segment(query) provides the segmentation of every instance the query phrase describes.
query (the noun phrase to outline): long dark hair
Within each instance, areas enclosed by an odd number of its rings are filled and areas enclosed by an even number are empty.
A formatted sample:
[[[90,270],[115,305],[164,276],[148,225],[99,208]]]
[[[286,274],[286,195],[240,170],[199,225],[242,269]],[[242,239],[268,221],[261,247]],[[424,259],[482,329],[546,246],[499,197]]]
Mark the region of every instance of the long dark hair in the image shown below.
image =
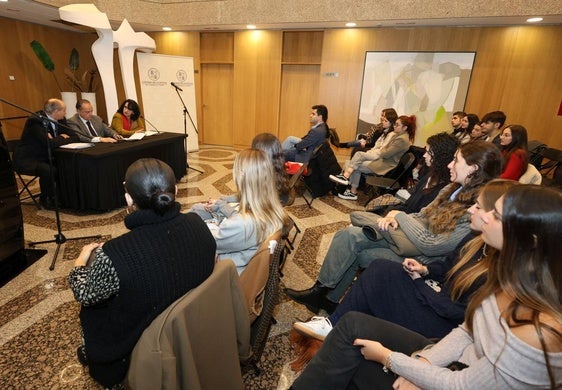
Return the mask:
[[[287,196],[290,191],[287,175],[285,169],[285,159],[281,144],[276,136],[270,133],[261,133],[256,135],[252,141],[251,148],[264,151],[267,154],[271,161],[275,172],[276,183],[276,187],[281,197]]]
[[[171,208],[175,201],[175,176],[173,170],[165,163],[157,159],[151,158],[144,158],[136,161],[130,165],[126,172],[124,185],[127,192],[133,200],[135,205],[140,209],[149,209],[161,215]]]
[[[508,128],[511,130],[512,140],[510,144],[503,146],[502,150],[504,154],[504,161],[506,164],[513,153],[518,151],[522,156],[524,158],[523,163],[524,168],[523,172],[525,171],[528,163],[528,141],[527,130],[523,125],[508,125],[504,130]]]
[[[532,185],[513,186],[506,192],[503,202],[502,228],[503,244],[498,260],[490,266],[487,281],[478,291],[469,304],[466,314],[466,324],[469,331],[473,331],[474,312],[488,296],[503,291],[512,301],[505,311],[504,316],[510,328],[533,324],[543,351],[552,389],[556,388],[555,378],[550,365],[543,333],[545,330],[562,341],[562,334],[551,326],[541,321],[540,315],[548,315],[560,324],[562,320],[562,263],[559,258],[562,251],[562,242],[559,235],[562,230],[562,193],[557,189]],[[530,318],[520,316],[521,310],[526,308],[532,312]]]
[[[456,151],[459,145],[458,139],[454,136],[445,132],[442,132],[429,137],[426,142],[429,147],[429,153],[431,156],[432,161],[429,170],[430,179],[428,183],[428,190],[442,183],[448,183],[450,180],[450,173],[448,165],[453,159]]]

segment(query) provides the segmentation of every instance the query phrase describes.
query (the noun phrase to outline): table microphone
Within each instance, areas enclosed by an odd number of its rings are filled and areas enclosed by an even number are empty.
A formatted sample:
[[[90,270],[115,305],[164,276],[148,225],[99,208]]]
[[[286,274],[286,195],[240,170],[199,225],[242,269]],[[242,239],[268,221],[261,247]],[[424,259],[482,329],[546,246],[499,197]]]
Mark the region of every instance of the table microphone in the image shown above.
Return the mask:
[[[161,133],[160,132],[156,127],[157,126],[155,126],[142,115],[140,115],[140,119],[141,118],[149,124],[155,129],[157,133]]]
[[[182,88],[181,88],[174,83],[176,82],[170,82],[171,85],[180,91],[183,92]]]

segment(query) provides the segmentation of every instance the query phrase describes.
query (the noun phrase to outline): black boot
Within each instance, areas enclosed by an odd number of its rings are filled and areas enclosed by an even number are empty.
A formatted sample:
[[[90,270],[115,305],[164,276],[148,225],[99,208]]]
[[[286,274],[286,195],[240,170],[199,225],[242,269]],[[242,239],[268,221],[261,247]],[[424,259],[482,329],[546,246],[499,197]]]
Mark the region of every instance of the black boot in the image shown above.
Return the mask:
[[[82,366],[88,366],[88,361],[85,350],[85,347],[82,345],[77,348],[77,356],[78,360]]]
[[[293,300],[304,305],[311,311],[317,314],[322,307],[323,309],[326,305],[325,301],[327,301],[325,296],[331,289],[322,285],[320,282],[316,282],[313,287],[305,290],[299,291],[287,288],[284,290],[286,295]]]

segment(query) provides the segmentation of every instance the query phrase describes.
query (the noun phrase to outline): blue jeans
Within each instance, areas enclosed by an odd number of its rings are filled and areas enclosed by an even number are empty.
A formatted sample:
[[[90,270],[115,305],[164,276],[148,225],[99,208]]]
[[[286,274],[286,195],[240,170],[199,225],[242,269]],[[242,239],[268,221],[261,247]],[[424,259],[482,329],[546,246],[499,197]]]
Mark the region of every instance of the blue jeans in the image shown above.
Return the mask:
[[[382,239],[375,241],[368,239],[364,234],[361,227],[350,226],[336,233],[329,248],[323,263],[317,280],[323,285],[332,289],[327,295],[328,300],[337,303],[343,296],[352,283],[359,269],[367,268],[371,261],[377,258],[384,258],[402,263],[403,258],[395,254],[390,248],[386,240]]]
[[[296,158],[297,150],[294,146],[299,143],[302,139],[298,137],[294,136],[289,136],[283,141],[282,145],[282,149],[284,153],[285,157],[285,161],[296,161],[295,158]]]

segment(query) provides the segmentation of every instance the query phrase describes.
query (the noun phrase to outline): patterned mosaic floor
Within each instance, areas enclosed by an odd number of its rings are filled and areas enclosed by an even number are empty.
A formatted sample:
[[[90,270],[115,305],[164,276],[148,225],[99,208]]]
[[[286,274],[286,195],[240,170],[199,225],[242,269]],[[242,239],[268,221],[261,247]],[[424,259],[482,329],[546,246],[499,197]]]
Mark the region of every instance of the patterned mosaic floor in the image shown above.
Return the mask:
[[[61,248],[54,271],[48,269],[54,254],[56,244],[38,246],[49,250],[46,255],[0,289],[0,389],[37,389],[42,388],[65,389],[100,389],[77,362],[75,352],[80,339],[80,327],[78,317],[79,306],[74,300],[68,285],[67,276],[80,249],[89,240],[72,240],[65,243]],[[284,266],[281,287],[306,288],[313,283],[334,233],[349,224],[349,211],[362,208],[363,202],[347,201],[328,195],[314,200],[310,209],[300,197],[287,210],[303,232],[297,237],[295,248]],[[286,389],[293,382],[294,374],[287,366],[292,357],[288,341],[288,333],[295,319],[307,319],[311,314],[305,308],[290,301],[281,293],[281,301],[275,309],[277,324],[273,327],[260,364],[263,373],[259,376],[249,373],[244,378],[247,389]],[[179,189],[178,200],[185,211],[194,203],[232,193],[235,189],[231,174],[235,151],[227,148],[203,147],[198,151],[189,155],[190,166],[202,170],[203,175],[191,169],[178,185]],[[90,215],[65,210],[61,212],[61,228],[67,239],[101,233],[104,241],[126,232],[123,222],[125,208],[106,213]],[[52,239],[56,233],[55,213],[23,205],[25,241],[34,242]]]

